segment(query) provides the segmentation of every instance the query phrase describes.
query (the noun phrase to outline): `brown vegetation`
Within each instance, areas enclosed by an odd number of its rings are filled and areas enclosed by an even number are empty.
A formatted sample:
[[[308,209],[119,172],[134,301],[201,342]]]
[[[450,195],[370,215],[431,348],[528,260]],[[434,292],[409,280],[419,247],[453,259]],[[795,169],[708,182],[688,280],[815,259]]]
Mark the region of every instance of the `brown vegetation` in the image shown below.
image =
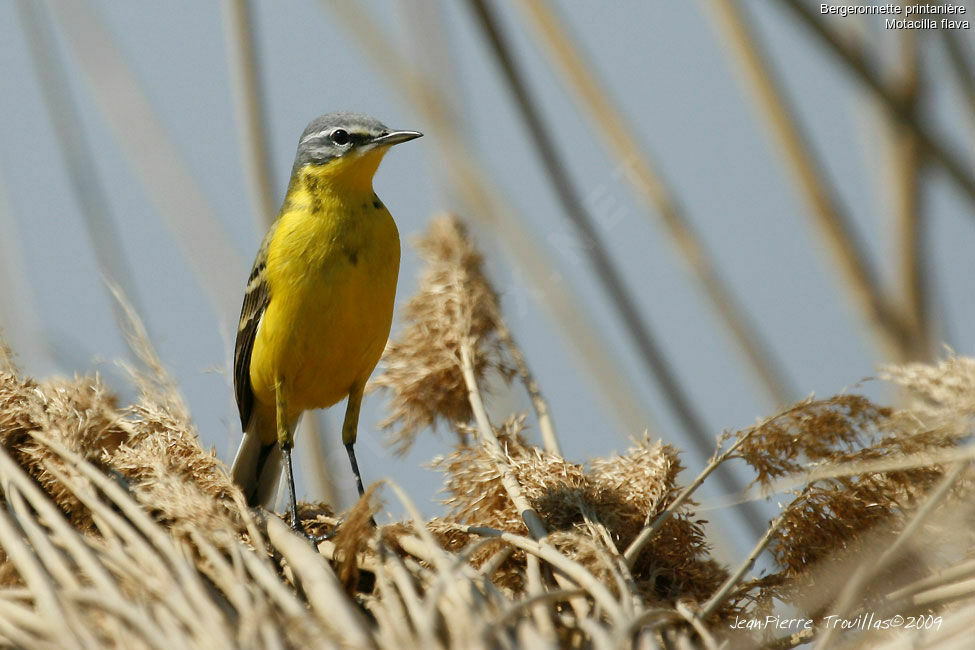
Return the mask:
[[[444,475],[446,515],[424,522],[399,486],[388,484],[411,518],[374,529],[372,492],[342,519],[336,537],[314,549],[277,518],[250,512],[216,456],[203,448],[180,396],[138,331],[133,338],[144,367],[132,374],[142,393],[136,404],[121,408],[97,376],[34,381],[17,370],[4,350],[0,355],[0,481],[5,508],[0,509],[0,641],[20,647],[533,647],[691,644],[712,647],[726,639],[734,647],[792,647],[810,639],[877,644],[907,634],[920,648],[961,645],[974,607],[970,438],[975,410],[975,360],[952,357],[939,364],[889,367],[882,374],[910,396],[909,408],[887,409],[854,394],[801,402],[747,429],[724,435],[708,468],[694,480],[682,482],[678,449],[643,437],[624,454],[577,464],[528,441],[525,413],[492,424],[480,397],[488,375],[531,378],[501,319],[498,300],[481,268],[481,259],[456,218],[437,219],[421,245],[429,265],[420,292],[406,309],[407,327],[387,353],[385,369],[373,384],[389,393],[392,441],[404,448],[424,429],[442,420],[459,433],[455,448],[433,462]],[[756,486],[785,504],[749,557],[729,569],[715,562],[692,496],[718,465],[736,459],[753,469]],[[941,616],[936,630],[830,630],[821,619],[832,614],[852,619],[860,614]],[[785,611],[818,621],[811,631],[729,630],[730,622]],[[304,504],[301,515],[310,532],[333,531],[338,521],[326,505]],[[761,577],[749,575],[759,554],[768,550],[774,569]],[[548,415],[536,386],[530,389],[539,420]]]

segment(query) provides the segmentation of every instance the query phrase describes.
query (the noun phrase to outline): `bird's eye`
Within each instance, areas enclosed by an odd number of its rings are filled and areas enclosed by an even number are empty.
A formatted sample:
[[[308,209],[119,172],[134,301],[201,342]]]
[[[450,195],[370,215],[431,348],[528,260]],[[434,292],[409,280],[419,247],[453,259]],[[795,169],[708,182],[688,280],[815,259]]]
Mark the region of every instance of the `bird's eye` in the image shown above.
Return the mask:
[[[331,134],[331,140],[336,144],[341,146],[349,143],[350,139],[348,132],[342,129],[335,129]]]

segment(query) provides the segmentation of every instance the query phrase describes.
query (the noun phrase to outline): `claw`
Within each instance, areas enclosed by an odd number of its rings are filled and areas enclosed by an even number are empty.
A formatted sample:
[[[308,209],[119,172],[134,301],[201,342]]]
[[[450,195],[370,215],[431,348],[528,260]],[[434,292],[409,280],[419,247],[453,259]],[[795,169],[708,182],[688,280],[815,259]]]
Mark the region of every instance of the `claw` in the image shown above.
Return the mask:
[[[318,545],[325,541],[331,540],[335,536],[336,530],[331,532],[320,535],[312,535],[305,532],[305,537],[317,548]]]
[[[307,531],[301,521],[297,518],[291,518],[290,525],[292,531],[306,539],[316,547],[324,541],[332,539],[338,531],[338,525],[330,532],[320,535],[313,535],[308,532]]]

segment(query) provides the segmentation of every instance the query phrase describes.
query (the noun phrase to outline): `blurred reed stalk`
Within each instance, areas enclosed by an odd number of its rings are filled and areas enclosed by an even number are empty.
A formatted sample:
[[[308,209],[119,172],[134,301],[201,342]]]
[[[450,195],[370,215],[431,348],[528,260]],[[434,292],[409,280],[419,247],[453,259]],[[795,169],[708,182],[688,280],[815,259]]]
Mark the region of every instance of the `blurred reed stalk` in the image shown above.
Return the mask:
[[[450,46],[444,37],[445,31],[440,23],[442,8],[437,0],[402,0],[401,5],[402,12],[411,32],[418,35],[412,42],[417,49],[418,60],[422,62],[421,69],[428,70],[430,76],[449,84],[449,80],[456,78],[455,63],[449,54]],[[549,452],[561,455],[561,450],[549,407],[519,345],[518,345],[501,312],[493,303],[491,306],[498,336],[506,347],[517,372],[535,411],[544,447]],[[460,94],[443,98],[452,101],[450,105],[441,107],[442,113],[451,124],[456,124],[459,108]]]
[[[911,330],[907,327],[901,314],[885,297],[876,271],[871,264],[865,247],[859,239],[849,217],[826,178],[825,171],[815,156],[766,54],[756,37],[744,7],[734,0],[711,0],[709,5],[747,81],[754,100],[764,116],[777,145],[789,166],[795,183],[812,214],[815,223],[833,256],[844,287],[868,324],[885,358],[903,361],[912,358]]]
[[[143,186],[150,201],[179,246],[219,321],[225,322],[229,315],[238,313],[241,278],[247,278],[244,263],[232,245],[226,231],[156,115],[127,60],[89,2],[48,2],[47,6],[52,13],[85,77],[84,78],[106,122],[114,133],[118,146]]]
[[[227,51],[238,133],[238,145],[241,149],[241,156],[246,177],[246,184],[259,230],[264,231],[273,220],[277,210],[274,194],[274,182],[267,139],[266,117],[264,107],[264,96],[261,78],[260,54],[255,43],[256,36],[253,24],[253,7],[250,0],[224,0],[222,4]]]
[[[894,220],[896,253],[893,257],[899,262],[896,271],[902,308],[912,332],[908,361],[930,360],[933,351],[929,303],[927,263],[924,256],[926,223],[923,212],[924,188],[921,177],[925,170],[925,162],[913,132],[898,129],[897,120],[889,120],[893,149],[890,186],[894,200]],[[898,76],[894,82],[901,96],[901,101],[915,113],[920,105],[925,86],[917,36],[913,30],[902,30],[896,34],[898,42]]]
[[[139,313],[146,314],[145,307],[134,280],[135,276],[126,256],[94,157],[86,139],[83,121],[72,96],[69,76],[60,57],[49,19],[42,4],[31,0],[17,0],[17,6],[34,66],[34,74],[39,83],[50,123],[54,131],[64,167],[79,205],[88,237],[88,243],[95,255],[99,269],[110,283],[120,286]],[[116,301],[110,301],[114,309]],[[116,311],[116,319],[122,315]]]
[[[566,85],[574,92],[576,100],[588,114],[590,126],[600,134],[598,141],[606,145],[626,172],[623,176],[646,206],[648,216],[652,214],[660,219],[672,241],[735,343],[735,350],[743,356],[774,406],[782,406],[794,400],[797,392],[778,359],[722,277],[704,243],[688,218],[674,190],[664,179],[653,156],[640,146],[636,128],[627,121],[606,88],[600,84],[592,65],[574,43],[561,19],[546,0],[519,0],[515,3],[528,20],[537,38],[544,46]]]
[[[224,0],[223,4],[228,63],[230,68],[238,133],[247,187],[259,232],[265,232],[274,221],[278,212],[274,195],[274,182],[267,139],[267,122],[264,110],[264,93],[261,79],[260,54],[255,43],[256,37],[251,0]],[[331,504],[338,505],[338,489],[333,479],[335,467],[329,463],[329,458],[325,451],[323,437],[326,433],[325,420],[322,411],[313,411],[300,419],[295,438],[304,475],[308,477],[313,494]]]
[[[966,161],[960,157],[941,140],[932,133],[910,106],[905,105],[897,93],[886,85],[862,50],[852,46],[834,33],[825,20],[816,14],[802,2],[790,0],[779,0],[780,4],[814,35],[822,45],[838,59],[843,65],[864,87],[872,92],[891,115],[902,127],[911,131],[917,139],[918,145],[931,161],[941,168],[967,201],[975,206],[975,178],[973,174],[971,161]]]
[[[955,30],[945,29],[939,29],[937,32],[941,40],[951,66],[954,72],[958,87],[964,103],[962,111],[968,115],[970,125],[975,136],[975,62],[970,60],[971,52],[967,52],[959,35]]]
[[[447,110],[450,104],[446,80],[434,80],[406,64],[384,28],[355,3],[322,0],[323,7],[334,12],[348,27],[347,32],[357,38],[376,66],[435,130],[434,142],[450,183],[453,197],[467,205],[464,211],[476,219],[502,241],[512,263],[523,270],[523,277],[537,288],[536,295],[551,317],[572,343],[571,347],[585,365],[590,385],[605,401],[625,432],[656,430],[655,419],[646,406],[646,400],[636,394],[631,383],[621,379],[616,354],[599,334],[599,330],[568,285],[563,280],[559,261],[550,256],[545,245],[505,199],[505,192],[491,182],[489,173],[478,162],[479,158],[469,147],[469,140],[462,127]]]
[[[627,288],[622,276],[585,207],[556,148],[549,128],[532,98],[514,53],[491,6],[483,0],[469,0],[474,14],[525,124],[525,131],[532,141],[543,167],[564,212],[576,230],[590,265],[636,348],[644,365],[662,392],[691,443],[703,457],[712,453],[714,437],[687,394]],[[741,509],[742,517],[754,531],[762,530],[764,523],[755,505],[748,501]],[[734,475],[721,468],[718,477],[726,490],[737,493],[743,487]]]
[[[914,606],[918,607],[935,606],[948,597],[962,597],[975,595],[975,563],[975,559],[959,564],[951,568],[917,580],[910,584],[887,594],[887,600],[897,606]]]

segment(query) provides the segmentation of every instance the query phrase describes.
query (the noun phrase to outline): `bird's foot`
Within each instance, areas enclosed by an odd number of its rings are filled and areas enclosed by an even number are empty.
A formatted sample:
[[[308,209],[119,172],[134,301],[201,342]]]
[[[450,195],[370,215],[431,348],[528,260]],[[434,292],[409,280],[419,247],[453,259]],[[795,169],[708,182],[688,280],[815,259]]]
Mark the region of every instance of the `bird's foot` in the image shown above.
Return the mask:
[[[316,547],[324,541],[334,538],[338,531],[338,524],[331,531],[321,534],[315,534],[309,533],[299,518],[292,518],[290,524],[291,530],[308,540],[312,545]]]
[[[329,532],[317,535],[313,535],[304,530],[301,526],[291,528],[308,539],[314,544],[317,545],[325,541],[331,540],[335,538],[339,532],[344,520],[339,520]],[[370,523],[373,528],[379,528],[373,517],[370,517]]]
[[[304,536],[311,544],[317,548],[321,543],[333,539],[337,531],[336,529],[327,533],[317,535],[313,535],[302,530]]]

